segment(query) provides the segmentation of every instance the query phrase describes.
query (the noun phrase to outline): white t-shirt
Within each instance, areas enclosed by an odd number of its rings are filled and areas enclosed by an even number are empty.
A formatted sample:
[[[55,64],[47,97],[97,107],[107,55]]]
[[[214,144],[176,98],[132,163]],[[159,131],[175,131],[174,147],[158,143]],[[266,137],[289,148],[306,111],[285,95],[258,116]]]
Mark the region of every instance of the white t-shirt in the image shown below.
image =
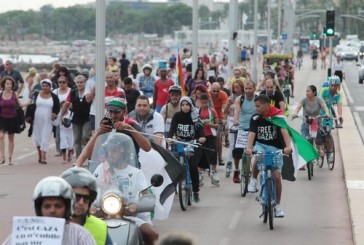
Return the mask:
[[[123,169],[113,169],[115,173],[111,175],[111,170],[108,162],[104,162],[98,166],[94,172],[94,175],[97,179],[100,190],[98,192],[101,196],[103,192],[108,186],[112,186],[119,189],[124,195],[128,197],[130,203],[134,203],[138,199],[141,192],[142,191],[148,188],[148,184],[145,177],[144,173],[140,169],[133,167],[129,165]]]

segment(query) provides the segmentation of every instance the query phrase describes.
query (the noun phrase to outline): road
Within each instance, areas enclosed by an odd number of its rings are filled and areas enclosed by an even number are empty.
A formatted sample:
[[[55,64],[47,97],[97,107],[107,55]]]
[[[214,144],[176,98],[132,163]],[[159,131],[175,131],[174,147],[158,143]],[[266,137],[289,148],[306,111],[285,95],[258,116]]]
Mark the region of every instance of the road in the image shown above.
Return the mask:
[[[344,65],[346,80],[344,88],[347,95],[348,103],[352,112],[357,126],[361,135],[362,140],[364,141],[364,128],[363,124],[364,120],[364,96],[363,98],[364,85],[358,83],[358,68],[355,61],[344,61]]]
[[[213,187],[209,182],[209,178],[205,175],[205,184],[201,189],[201,202],[193,205],[185,212],[181,211],[176,197],[169,219],[162,221],[155,221],[156,227],[162,237],[171,231],[186,232],[191,233],[199,245],[258,244],[268,243],[275,244],[353,244],[349,214],[340,153],[340,149],[337,147],[337,159],[334,171],[329,171],[326,165],[321,169],[315,168],[313,181],[308,181],[306,172],[300,172],[295,182],[284,181],[282,203],[281,205],[287,216],[283,219],[275,219],[275,228],[272,232],[259,218],[262,209],[255,200],[255,194],[248,194],[246,198],[241,198],[239,185],[233,183],[231,178],[225,178],[222,166],[218,168],[221,181],[221,187]],[[34,215],[32,193],[35,185],[42,177],[50,175],[58,175],[71,164],[62,165],[60,158],[54,157],[55,151],[53,147],[48,157],[48,165],[41,165],[37,163],[37,158],[31,139],[25,133],[16,136],[16,144],[14,158],[16,164],[12,166],[0,166],[0,201],[2,208],[0,214],[0,242],[11,232],[11,223],[13,215]],[[304,92],[307,85],[312,84],[320,85],[326,75],[324,70],[311,71],[309,59],[305,58],[302,70],[296,72],[296,97],[292,100],[290,108],[294,108],[297,102],[305,96]],[[293,121],[295,129],[299,128],[298,121]],[[336,140],[337,133],[333,131]],[[336,146],[340,145],[336,141]]]

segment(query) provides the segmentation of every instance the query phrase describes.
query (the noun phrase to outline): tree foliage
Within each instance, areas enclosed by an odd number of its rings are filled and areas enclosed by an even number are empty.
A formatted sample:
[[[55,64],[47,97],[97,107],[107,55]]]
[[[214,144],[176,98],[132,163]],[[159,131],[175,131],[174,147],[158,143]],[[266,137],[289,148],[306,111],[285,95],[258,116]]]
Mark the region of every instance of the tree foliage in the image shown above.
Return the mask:
[[[27,34],[37,34],[41,36],[45,36],[50,39],[55,40],[94,39],[96,26],[96,9],[91,7],[84,7],[77,5],[65,8],[55,8],[51,5],[45,5],[38,11],[11,11],[0,14],[0,37],[12,40],[16,40],[23,37]],[[162,5],[146,10],[142,10],[127,8],[123,3],[117,2],[113,2],[107,7],[106,14],[106,35],[115,34],[144,33],[155,33],[161,36],[167,34],[173,34],[173,31],[179,30],[184,26],[192,26],[192,9],[186,5],[177,3],[175,4]]]

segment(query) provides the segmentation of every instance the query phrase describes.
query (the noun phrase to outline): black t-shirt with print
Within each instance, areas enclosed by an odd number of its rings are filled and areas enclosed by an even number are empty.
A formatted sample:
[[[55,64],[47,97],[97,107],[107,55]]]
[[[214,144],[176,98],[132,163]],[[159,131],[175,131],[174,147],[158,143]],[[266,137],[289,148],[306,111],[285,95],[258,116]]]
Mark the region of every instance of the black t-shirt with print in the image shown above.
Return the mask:
[[[270,105],[272,105],[278,109],[280,109],[280,106],[279,104],[282,100],[284,103],[284,98],[282,92],[281,92],[277,90],[276,89],[272,95],[268,95],[266,91],[267,90],[262,90],[264,91],[261,91],[260,95],[262,95],[263,94],[268,96],[270,100]]]
[[[185,113],[181,111],[175,113],[172,119],[171,124],[170,130],[168,134],[168,138],[173,138],[171,137],[176,136],[180,139],[186,141],[190,141],[204,136],[203,126],[198,125],[193,122],[189,113]]]
[[[250,121],[250,132],[252,132],[256,133],[255,142],[258,142],[262,144],[273,146],[277,148],[282,149],[284,148],[284,143],[283,136],[281,132],[281,128],[267,121],[257,114],[256,114],[254,115],[253,115]]]

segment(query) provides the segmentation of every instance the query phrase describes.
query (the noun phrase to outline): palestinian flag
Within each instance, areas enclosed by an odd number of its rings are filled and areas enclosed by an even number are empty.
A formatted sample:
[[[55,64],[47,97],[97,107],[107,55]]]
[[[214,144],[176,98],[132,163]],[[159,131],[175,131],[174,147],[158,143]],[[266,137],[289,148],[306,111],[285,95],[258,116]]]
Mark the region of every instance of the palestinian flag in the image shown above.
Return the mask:
[[[295,174],[298,170],[298,169],[305,165],[306,163],[318,158],[319,154],[313,145],[306,140],[303,136],[288,125],[286,121],[286,117],[282,111],[270,105],[270,110],[268,114],[264,116],[265,120],[279,127],[283,128],[287,130],[291,138],[292,157],[295,170]]]
[[[178,77],[177,78],[177,85],[179,85],[181,87],[182,91],[182,96],[185,96],[186,94],[185,87],[184,78],[182,70],[182,66],[180,54],[178,52],[177,61],[177,73]]]

